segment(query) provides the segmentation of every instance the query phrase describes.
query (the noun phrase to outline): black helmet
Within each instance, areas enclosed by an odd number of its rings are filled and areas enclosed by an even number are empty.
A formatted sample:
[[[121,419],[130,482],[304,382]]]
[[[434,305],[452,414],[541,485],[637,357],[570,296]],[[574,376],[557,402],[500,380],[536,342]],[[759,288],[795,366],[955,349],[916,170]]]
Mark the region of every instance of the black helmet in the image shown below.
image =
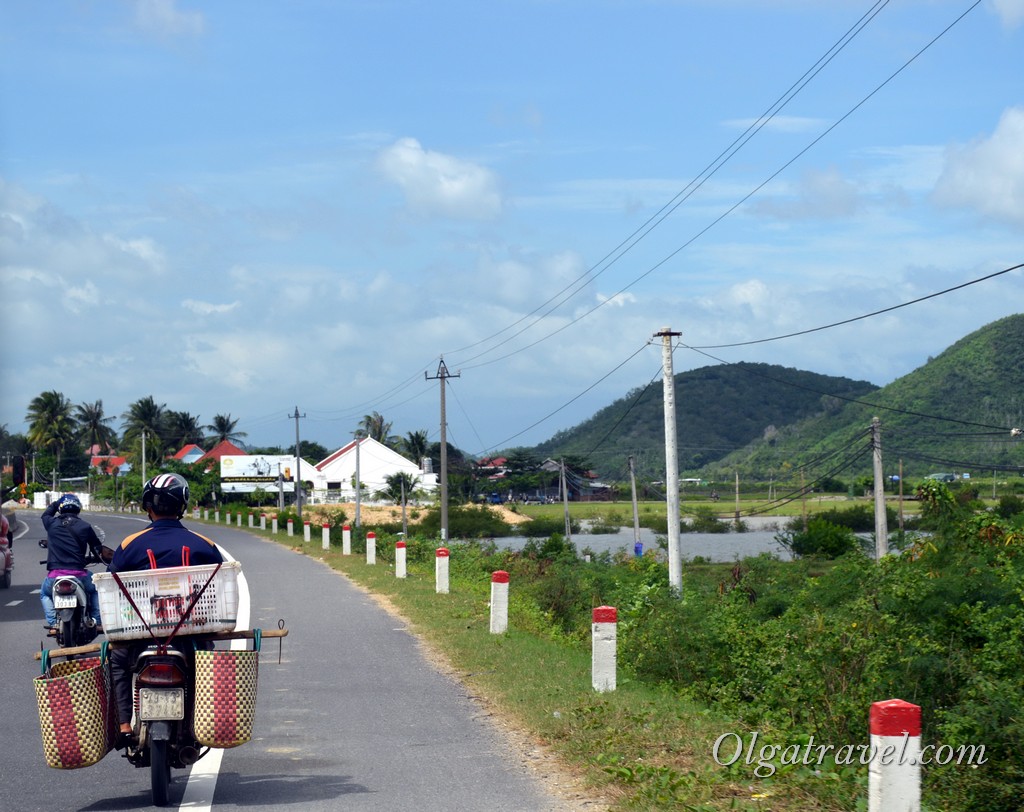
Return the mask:
[[[82,506],[81,502],[75,494],[67,493],[60,497],[57,506],[57,512],[61,514],[76,514],[80,513]]]
[[[178,474],[170,473],[164,473],[153,477],[144,485],[142,497],[142,506],[144,510],[152,509],[157,516],[174,516],[179,518],[183,515],[189,500],[189,486],[186,480]]]

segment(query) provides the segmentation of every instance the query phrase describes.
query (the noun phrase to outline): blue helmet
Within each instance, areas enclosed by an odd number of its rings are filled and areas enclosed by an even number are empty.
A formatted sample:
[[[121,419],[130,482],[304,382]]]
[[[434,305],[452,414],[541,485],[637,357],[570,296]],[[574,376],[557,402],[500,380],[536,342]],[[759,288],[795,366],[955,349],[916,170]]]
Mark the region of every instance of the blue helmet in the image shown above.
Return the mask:
[[[67,493],[59,498],[57,508],[57,512],[61,514],[78,514],[82,509],[82,505],[80,500],[75,494]]]

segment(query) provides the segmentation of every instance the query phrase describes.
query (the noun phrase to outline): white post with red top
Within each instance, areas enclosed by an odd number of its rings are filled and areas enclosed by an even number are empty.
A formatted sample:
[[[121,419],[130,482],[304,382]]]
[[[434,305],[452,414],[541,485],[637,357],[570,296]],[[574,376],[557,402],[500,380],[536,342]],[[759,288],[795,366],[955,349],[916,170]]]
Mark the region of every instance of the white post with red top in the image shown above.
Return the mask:
[[[351,527],[348,525],[344,525],[342,529],[343,530],[342,541],[342,549],[343,555],[351,555]]]
[[[239,512],[237,513],[236,524],[239,527],[243,526],[242,525],[242,514],[243,513]]]
[[[279,521],[277,516],[275,515],[272,520],[272,530],[273,534],[277,535],[279,528]]]
[[[406,562],[407,546],[405,541],[397,541],[395,547],[395,573],[397,578],[407,578],[407,573]]]
[[[254,514],[250,512],[248,514],[248,527],[250,528],[254,528]]]
[[[490,611],[490,634],[502,634],[507,630],[508,620],[509,572],[499,570],[492,573]]]
[[[376,537],[375,533],[371,531],[366,534],[366,563],[369,565],[375,565],[376,561]]]
[[[310,542],[311,538],[311,524],[309,520],[304,520],[303,525],[303,539],[306,543]]]
[[[439,594],[449,594],[449,564],[450,552],[448,548],[441,547],[436,550],[435,567],[435,591]]]
[[[266,514],[261,512],[260,517],[260,530],[265,532],[266,528]]]
[[[921,812],[921,707],[897,698],[873,703],[870,709],[870,742],[872,757],[869,767],[869,812]]]
[[[616,691],[617,661],[617,611],[615,607],[601,606],[594,609],[592,613],[592,685],[594,690],[600,692]]]
[[[325,521],[322,525],[322,549],[326,551],[330,549],[330,524]]]
[[[294,534],[294,520],[291,518],[287,518],[287,536],[292,537]]]

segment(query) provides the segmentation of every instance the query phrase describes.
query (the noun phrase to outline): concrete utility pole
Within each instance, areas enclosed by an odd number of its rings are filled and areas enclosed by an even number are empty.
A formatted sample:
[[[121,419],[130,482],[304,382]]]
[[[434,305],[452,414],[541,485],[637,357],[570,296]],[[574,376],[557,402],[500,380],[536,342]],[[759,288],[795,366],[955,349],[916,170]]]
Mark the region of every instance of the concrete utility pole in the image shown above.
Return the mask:
[[[141,433],[142,446],[141,444],[142,449],[141,474],[143,485],[146,481],[146,432],[144,429]]]
[[[355,437],[355,495],[355,505],[354,526],[358,528],[361,527],[361,460],[360,455],[363,436],[362,431],[357,431]]]
[[[874,485],[875,528],[876,542],[876,560],[881,560],[888,552],[888,535],[881,448],[881,438],[880,421],[879,417],[874,417],[871,424],[873,457]]]
[[[440,381],[440,461],[441,519],[441,541],[445,542],[448,538],[448,484],[446,414],[446,379],[450,377],[460,377],[460,373],[450,374],[441,356],[436,376],[431,377],[424,373],[426,379],[436,379]]]
[[[560,483],[562,492],[564,515],[565,534],[566,540],[571,542],[571,522],[568,501],[568,492],[565,463],[563,458],[560,462]]]
[[[635,476],[635,463],[634,456],[630,455],[628,459],[631,487],[631,496],[633,516],[634,538],[634,549],[636,544],[640,543],[640,528],[638,510],[638,505]]]
[[[301,467],[299,425],[299,419],[307,416],[304,414],[299,415],[297,405],[293,414],[288,415],[289,419],[294,419],[296,427],[295,455],[296,461],[296,470],[295,489],[297,512],[297,516],[300,526],[302,523],[302,490]]]
[[[680,332],[672,332],[669,327],[665,327],[654,336],[662,338],[663,356],[663,389],[666,454],[666,481],[667,501],[668,563],[670,588],[682,595],[682,574],[680,550],[680,522],[678,466],[674,379],[672,356],[672,338],[680,336]]]

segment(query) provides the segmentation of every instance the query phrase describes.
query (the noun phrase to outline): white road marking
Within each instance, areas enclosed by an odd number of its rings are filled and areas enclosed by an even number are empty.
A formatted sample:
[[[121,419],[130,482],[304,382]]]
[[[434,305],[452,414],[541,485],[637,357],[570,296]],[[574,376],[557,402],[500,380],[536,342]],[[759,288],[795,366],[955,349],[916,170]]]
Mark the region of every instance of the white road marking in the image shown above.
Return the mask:
[[[194,764],[189,773],[183,798],[179,808],[207,812],[212,809],[214,795],[224,752],[221,748],[211,748],[208,754]],[[249,629],[250,617],[250,596],[244,572],[238,574],[239,602],[236,629]],[[229,646],[233,649],[245,649],[249,643],[245,640],[233,640]],[[227,551],[218,545],[226,562],[235,560]]]
[[[23,600],[22,599],[18,599],[5,604],[5,606],[15,606],[23,602]]]

